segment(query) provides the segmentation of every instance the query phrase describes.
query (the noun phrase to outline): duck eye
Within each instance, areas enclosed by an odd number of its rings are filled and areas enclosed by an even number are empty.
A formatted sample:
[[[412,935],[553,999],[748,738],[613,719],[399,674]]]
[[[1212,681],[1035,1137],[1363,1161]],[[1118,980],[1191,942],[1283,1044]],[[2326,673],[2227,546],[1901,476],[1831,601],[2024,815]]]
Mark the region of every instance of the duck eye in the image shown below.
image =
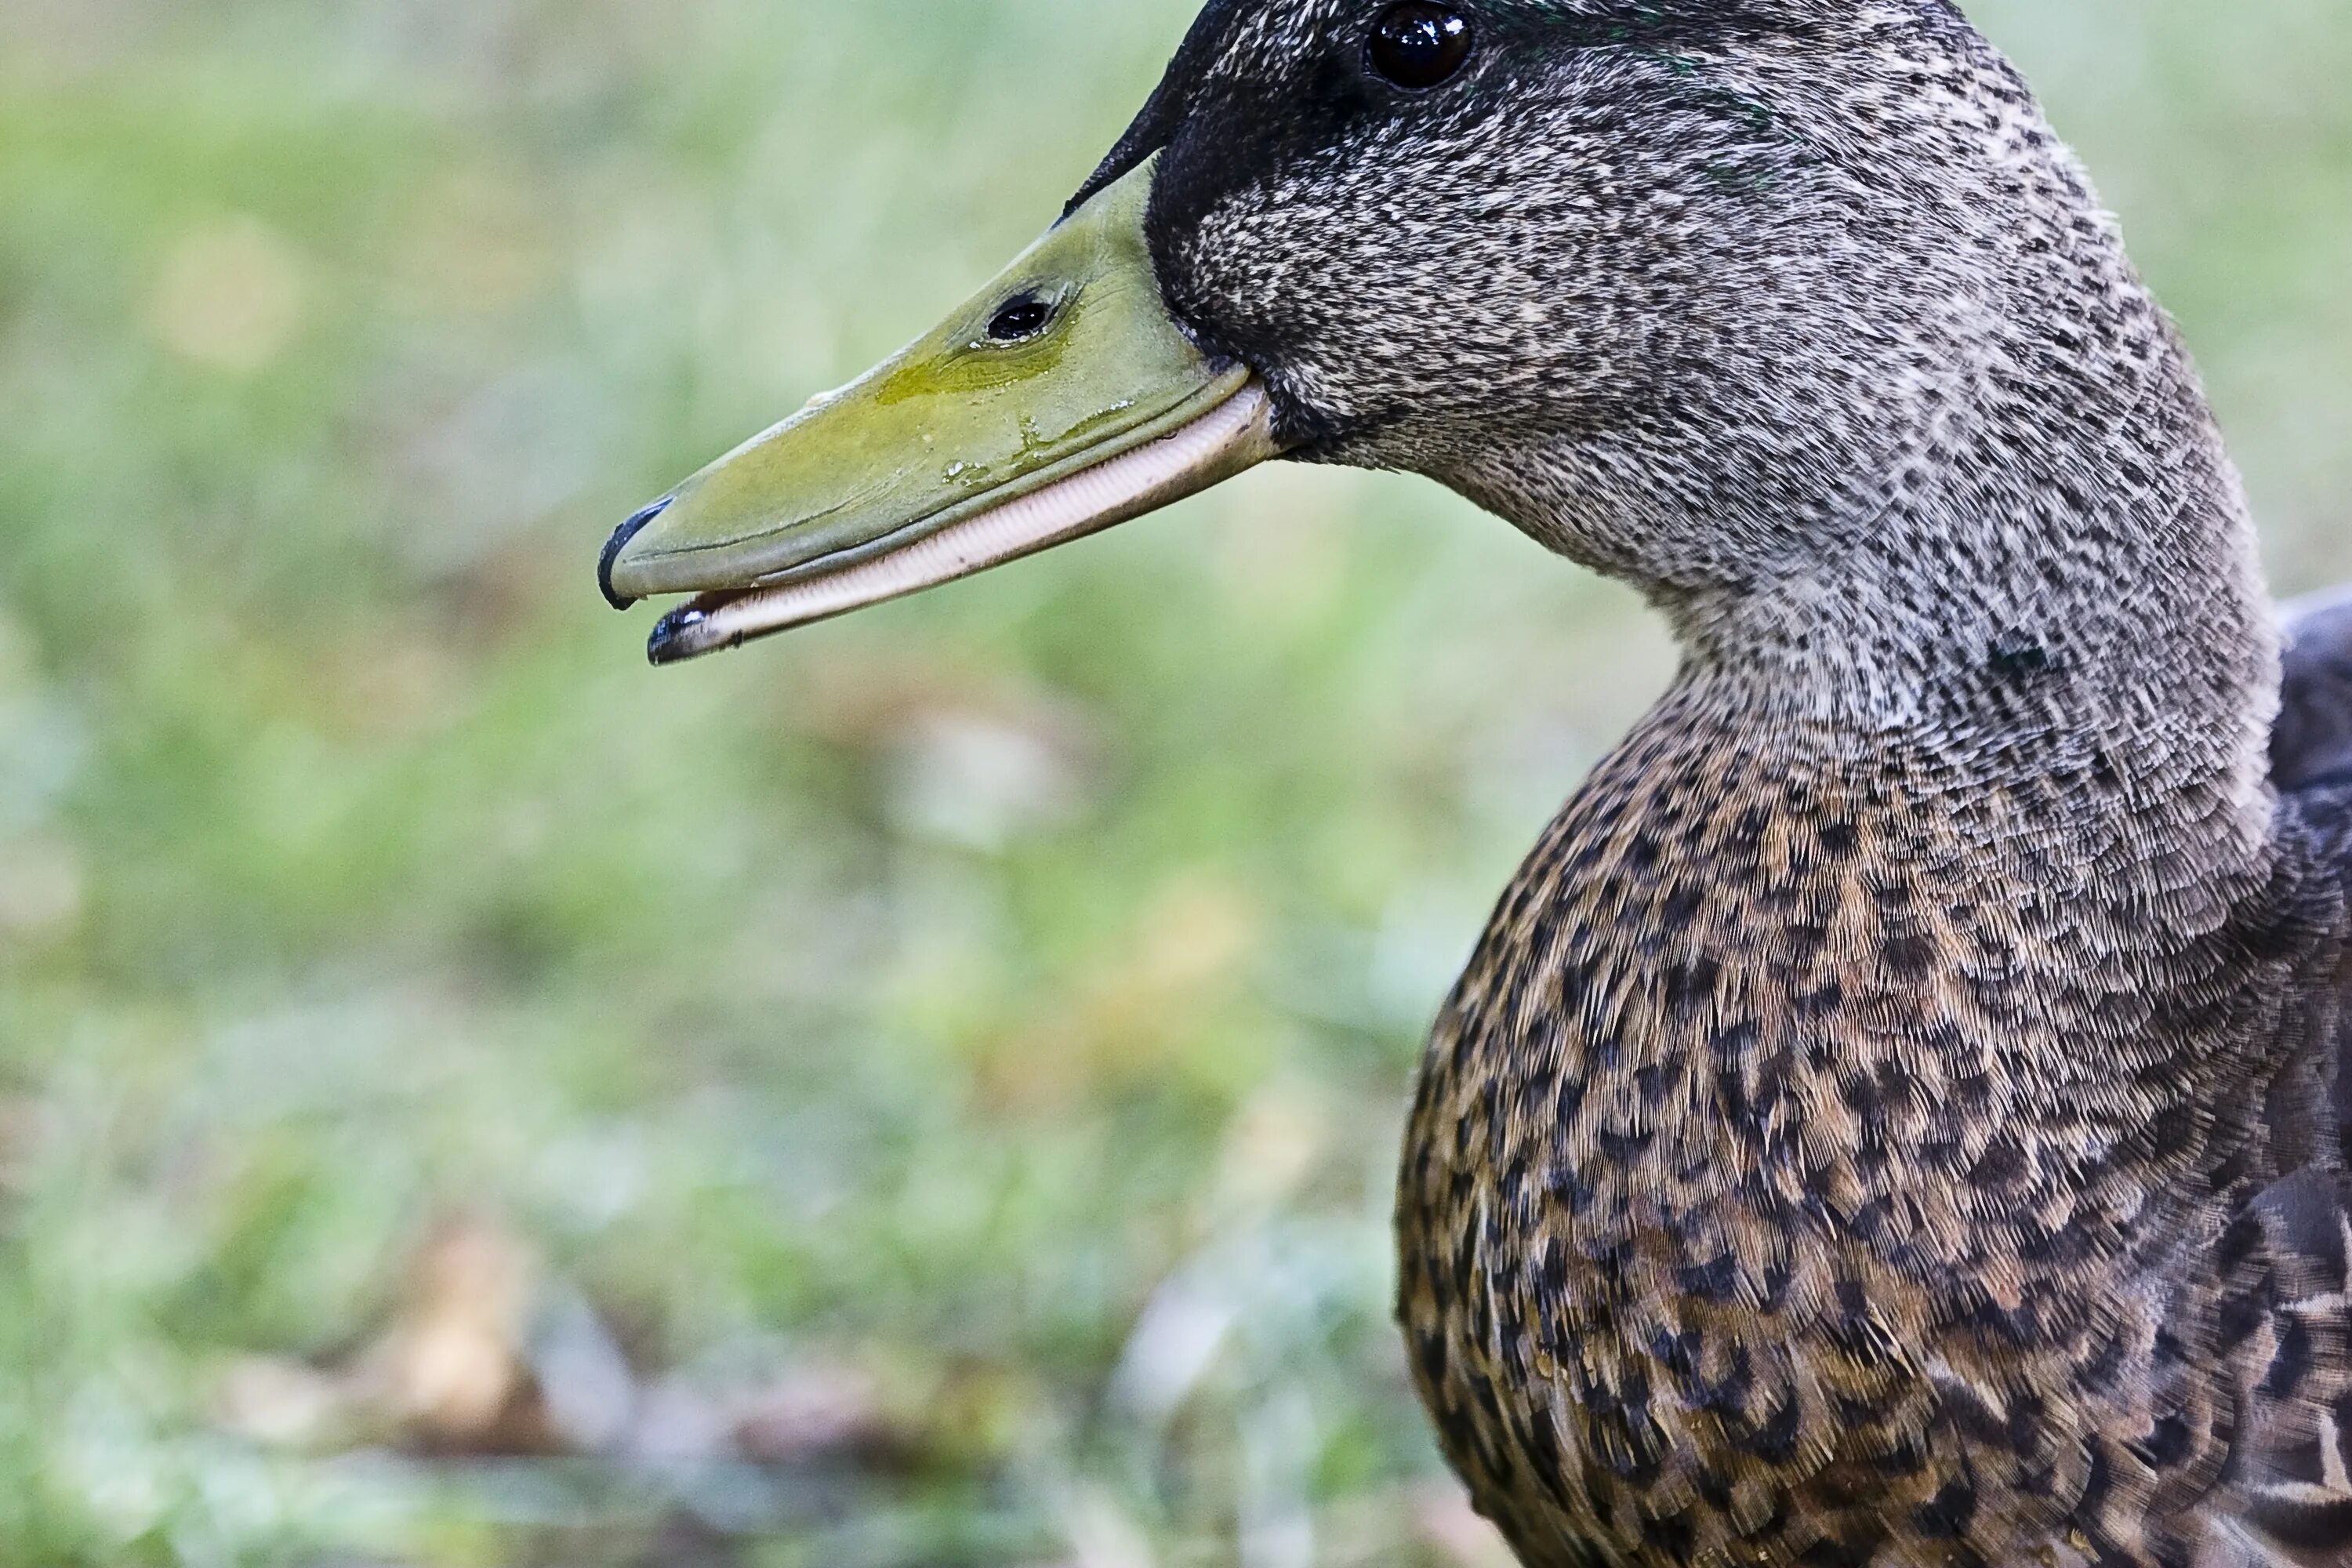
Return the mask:
[[[1055,313],[1054,306],[1032,294],[1017,297],[1004,304],[990,322],[986,332],[992,341],[1004,343],[1016,342],[1036,336],[1049,324]]]
[[[1474,41],[1470,23],[1457,9],[1431,0],[1405,0],[1390,7],[1375,24],[1370,42],[1370,58],[1375,69],[1389,81],[1411,90],[1425,90],[1444,83],[1458,72],[1469,56]]]

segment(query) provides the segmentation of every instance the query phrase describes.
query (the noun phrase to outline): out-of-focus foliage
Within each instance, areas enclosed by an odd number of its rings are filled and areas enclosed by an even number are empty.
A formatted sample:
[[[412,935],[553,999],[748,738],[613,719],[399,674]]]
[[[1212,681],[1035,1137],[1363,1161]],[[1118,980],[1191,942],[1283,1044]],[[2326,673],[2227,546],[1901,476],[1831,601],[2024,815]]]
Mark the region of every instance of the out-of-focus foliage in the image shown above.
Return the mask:
[[[1664,679],[1671,658],[1632,604],[1418,482],[1277,470],[1075,551],[737,657],[656,677],[593,591],[594,547],[634,502],[894,346],[1044,225],[1146,92],[1192,0],[0,0],[0,1561],[14,1565],[801,1565],[1478,1564],[1493,1552],[1438,1471],[1387,1322],[1389,1170],[1420,1036],[1494,894],[1561,795]],[[2322,0],[2007,0],[1980,7],[2082,142],[2210,372],[2288,584],[2352,572],[2351,13]]]

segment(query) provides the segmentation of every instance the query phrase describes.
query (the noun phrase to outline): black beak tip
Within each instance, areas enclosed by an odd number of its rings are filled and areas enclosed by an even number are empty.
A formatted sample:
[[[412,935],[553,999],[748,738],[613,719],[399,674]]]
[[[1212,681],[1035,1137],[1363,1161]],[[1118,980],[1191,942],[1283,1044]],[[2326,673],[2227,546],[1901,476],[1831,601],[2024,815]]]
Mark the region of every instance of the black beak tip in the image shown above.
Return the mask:
[[[693,651],[685,646],[687,637],[708,620],[708,612],[689,605],[669,613],[656,625],[648,643],[648,659],[656,668],[683,662],[693,657]]]
[[[613,534],[604,548],[599,563],[599,584],[605,599],[615,610],[627,611],[638,601],[619,595],[614,584],[614,570],[620,555],[641,532],[668,509],[675,498],[666,498],[632,517]]]

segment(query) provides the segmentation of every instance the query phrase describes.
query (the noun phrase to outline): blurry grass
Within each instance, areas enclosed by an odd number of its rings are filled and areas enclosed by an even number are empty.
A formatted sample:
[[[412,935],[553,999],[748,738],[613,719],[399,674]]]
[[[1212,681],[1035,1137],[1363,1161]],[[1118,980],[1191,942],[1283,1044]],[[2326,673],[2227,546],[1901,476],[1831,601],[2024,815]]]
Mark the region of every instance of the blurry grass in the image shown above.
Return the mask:
[[[0,0],[0,1561],[15,1564],[1182,1564],[1450,1563],[1475,1560],[1406,1390],[1386,1312],[1388,1173],[1421,1031],[1517,856],[1569,785],[1663,680],[1669,657],[1631,605],[1418,482],[1276,471],[1073,552],[682,675],[642,668],[642,626],[602,612],[588,571],[606,524],[682,472],[894,346],[1038,229],[1147,91],[1190,2],[696,0],[692,4]],[[1981,18],[2026,58],[2120,207],[2213,376],[2288,584],[2351,571],[2352,307],[2345,303],[2352,22],[2310,0],[2252,13],[2011,0]],[[620,1424],[566,1460],[529,1441],[436,1445],[384,1402],[436,1323],[511,1271],[515,1341],[577,1434],[617,1357]],[[768,1399],[780,1448],[754,1464],[697,1432],[743,1398]],[[478,1238],[465,1289],[431,1285],[450,1237]]]

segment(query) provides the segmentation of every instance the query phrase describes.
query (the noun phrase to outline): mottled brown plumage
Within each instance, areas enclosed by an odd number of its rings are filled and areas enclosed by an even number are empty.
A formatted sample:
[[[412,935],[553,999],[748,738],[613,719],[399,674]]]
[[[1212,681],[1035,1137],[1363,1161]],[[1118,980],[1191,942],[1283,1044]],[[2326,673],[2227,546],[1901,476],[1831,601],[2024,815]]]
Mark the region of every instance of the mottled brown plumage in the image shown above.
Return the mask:
[[[2232,866],[2209,851],[2246,838],[2243,805],[2220,780],[2178,778],[2162,759],[1980,752],[1746,727],[1689,680],[1582,792],[1523,873],[1438,1031],[1412,1126],[1403,1189],[1404,1311],[1419,1373],[1455,1461],[1528,1562],[1790,1562],[2239,1561],[2343,1526],[2287,1482],[2343,1479],[2333,1411],[2347,1384],[2344,1220],[2321,1081],[2339,951],[2337,893],[2286,806],[2275,839]],[[2080,804],[2087,793],[2116,803],[2104,822]]]

